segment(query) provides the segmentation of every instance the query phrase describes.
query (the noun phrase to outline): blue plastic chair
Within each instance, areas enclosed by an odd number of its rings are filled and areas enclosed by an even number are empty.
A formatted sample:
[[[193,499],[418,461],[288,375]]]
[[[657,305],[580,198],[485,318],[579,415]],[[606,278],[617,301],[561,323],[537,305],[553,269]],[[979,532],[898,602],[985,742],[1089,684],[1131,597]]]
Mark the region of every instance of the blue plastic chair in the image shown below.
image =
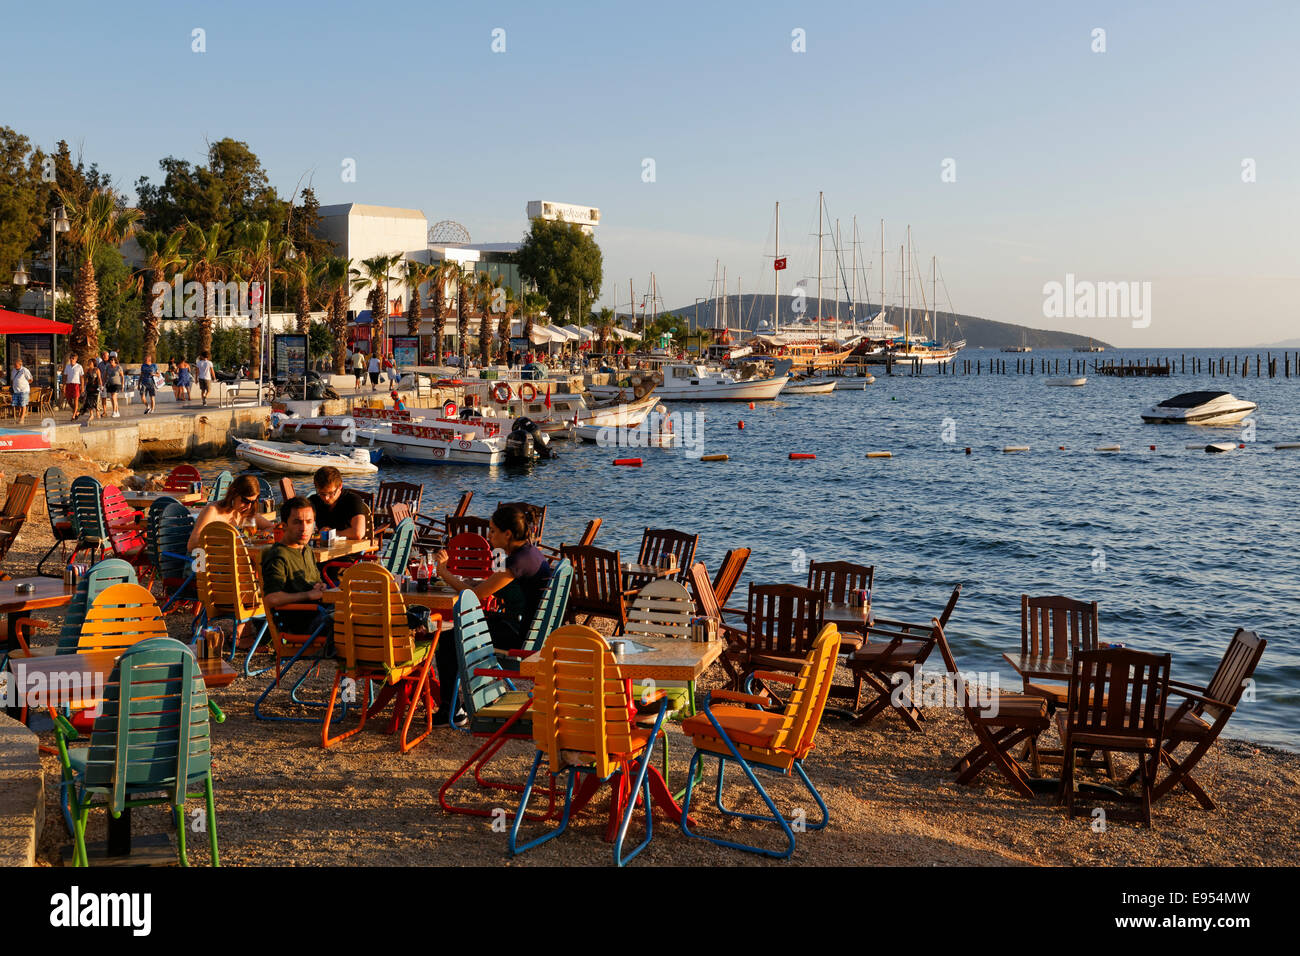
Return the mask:
[[[86,573],[79,578],[76,590],[64,618],[56,648],[56,654],[70,654],[76,652],[83,622],[90,607],[101,592],[113,585],[121,583],[139,584],[134,567],[127,561],[117,558],[107,558],[90,567]]]
[[[390,534],[381,563],[394,576],[406,575],[416,534],[416,528],[413,520],[407,517],[395,527]]]
[[[188,508],[171,498],[163,497],[151,505],[146,520],[146,549],[155,571],[155,578],[162,586],[167,598],[161,609],[165,613],[174,603],[197,601],[197,596],[193,587],[194,576],[191,557],[188,552],[188,541],[196,519]]]
[[[220,473],[213,483],[208,500],[210,502],[216,502],[220,500],[225,496],[230,485],[233,481],[233,476],[231,472],[227,470]]]

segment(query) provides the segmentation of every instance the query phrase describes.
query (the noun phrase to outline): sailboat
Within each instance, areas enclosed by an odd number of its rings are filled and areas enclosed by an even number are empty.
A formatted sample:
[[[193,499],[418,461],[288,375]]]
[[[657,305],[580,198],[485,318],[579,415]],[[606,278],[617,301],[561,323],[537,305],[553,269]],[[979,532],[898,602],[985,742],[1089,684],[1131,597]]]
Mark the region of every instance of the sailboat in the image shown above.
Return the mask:
[[[911,266],[912,250],[909,225],[906,252],[906,264],[902,270],[904,278],[903,297],[904,328],[902,336],[895,339],[882,350],[867,353],[866,361],[878,364],[895,362],[916,363],[923,365],[945,365],[952,361],[965,342],[943,343],[937,342],[937,330],[928,307],[933,305],[937,314],[937,258],[932,256],[932,303],[926,304],[923,281],[920,285],[923,313],[922,328],[929,326],[930,337],[912,334],[911,327],[910,294],[912,271]],[[900,249],[900,266],[904,257]]]
[[[1081,346],[1077,346],[1073,348],[1073,352],[1092,353],[1097,353],[1104,352],[1104,346],[1098,346],[1094,344],[1094,340],[1090,337],[1089,344],[1087,347]]]
[[[1003,347],[1000,352],[1009,353],[1025,353],[1032,352],[1032,348],[1026,345],[1026,334],[1023,328],[1021,336],[1022,341],[1020,346]]]

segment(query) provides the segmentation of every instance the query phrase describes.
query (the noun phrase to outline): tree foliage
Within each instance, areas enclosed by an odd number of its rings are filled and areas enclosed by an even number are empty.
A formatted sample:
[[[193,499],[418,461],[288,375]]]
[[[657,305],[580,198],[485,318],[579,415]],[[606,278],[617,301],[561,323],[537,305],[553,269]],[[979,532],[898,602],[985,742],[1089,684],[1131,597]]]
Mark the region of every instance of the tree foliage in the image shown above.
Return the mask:
[[[567,313],[573,321],[585,314],[598,295],[603,279],[603,256],[593,237],[584,232],[578,224],[548,221],[539,218],[533,220],[518,254],[519,270],[522,277],[534,283],[539,291],[549,302],[549,314],[561,322]]]

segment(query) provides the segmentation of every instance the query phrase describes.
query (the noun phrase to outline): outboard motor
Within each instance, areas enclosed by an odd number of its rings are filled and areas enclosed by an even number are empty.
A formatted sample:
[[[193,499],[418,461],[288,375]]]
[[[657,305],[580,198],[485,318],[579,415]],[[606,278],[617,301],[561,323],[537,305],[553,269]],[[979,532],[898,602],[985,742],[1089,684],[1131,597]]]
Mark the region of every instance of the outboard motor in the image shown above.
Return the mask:
[[[506,453],[509,460],[528,461],[539,459],[551,459],[556,457],[549,438],[537,423],[526,417],[521,417],[513,423],[511,432],[506,441]]]

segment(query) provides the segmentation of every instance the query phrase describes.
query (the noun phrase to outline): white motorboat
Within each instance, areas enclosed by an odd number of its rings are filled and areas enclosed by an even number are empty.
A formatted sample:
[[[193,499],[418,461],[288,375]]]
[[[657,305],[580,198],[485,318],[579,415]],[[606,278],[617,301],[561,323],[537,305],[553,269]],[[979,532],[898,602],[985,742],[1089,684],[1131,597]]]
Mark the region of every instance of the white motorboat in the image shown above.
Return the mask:
[[[663,366],[664,381],[654,392],[655,400],[710,401],[757,401],[774,399],[789,381],[789,377],[783,369],[770,376],[761,375],[753,366],[746,366],[735,372],[686,363],[674,363]],[[590,391],[600,397],[615,397],[621,391],[618,385],[592,386]]]
[[[834,379],[824,378],[791,378],[782,390],[780,394],[827,394],[836,390],[836,383]]]
[[[314,445],[327,445],[344,442],[348,433],[348,426],[355,423],[351,416],[316,416],[302,417],[276,412],[271,415],[271,437],[279,441],[302,442]]]
[[[501,433],[501,423],[492,420],[439,418],[431,421],[400,421],[382,422],[356,430],[357,445],[381,450],[385,458],[401,463],[495,465],[505,460],[506,440]]]
[[[1087,381],[1087,377],[1057,377],[1045,379],[1045,384],[1049,386],[1066,387],[1081,387],[1086,385]]]
[[[864,370],[863,374],[844,374],[835,378],[835,390],[865,390],[866,386],[875,382],[875,376]]]
[[[512,388],[506,401],[502,402],[492,392],[496,385],[489,389],[488,403],[483,411],[491,417],[507,418],[512,422],[521,417],[526,417],[537,423],[545,433],[553,437],[568,437],[577,425],[637,427],[661,397],[653,393],[652,383],[648,381],[640,388],[613,389],[613,394],[598,396],[593,392],[591,400],[578,393],[557,393],[551,395],[549,409],[545,391],[538,391],[534,383],[524,382],[518,393]],[[499,396],[507,395],[503,388]]]
[[[327,451],[303,444],[270,442],[251,440],[239,440],[236,451],[237,457],[263,470],[284,474],[311,474],[321,467],[334,466],[344,476],[371,475],[377,473],[378,467],[372,462],[370,452],[363,448],[334,452]]]
[[[1143,412],[1141,416],[1146,423],[1163,424],[1220,425],[1231,425],[1239,423],[1258,408],[1256,403],[1238,399],[1229,392],[1217,391],[1196,391],[1177,395]]]
[[[671,430],[648,428],[644,423],[637,427],[626,427],[581,425],[576,427],[576,436],[584,442],[595,443],[602,447],[617,448],[668,448],[677,447],[680,443],[679,436]]]

